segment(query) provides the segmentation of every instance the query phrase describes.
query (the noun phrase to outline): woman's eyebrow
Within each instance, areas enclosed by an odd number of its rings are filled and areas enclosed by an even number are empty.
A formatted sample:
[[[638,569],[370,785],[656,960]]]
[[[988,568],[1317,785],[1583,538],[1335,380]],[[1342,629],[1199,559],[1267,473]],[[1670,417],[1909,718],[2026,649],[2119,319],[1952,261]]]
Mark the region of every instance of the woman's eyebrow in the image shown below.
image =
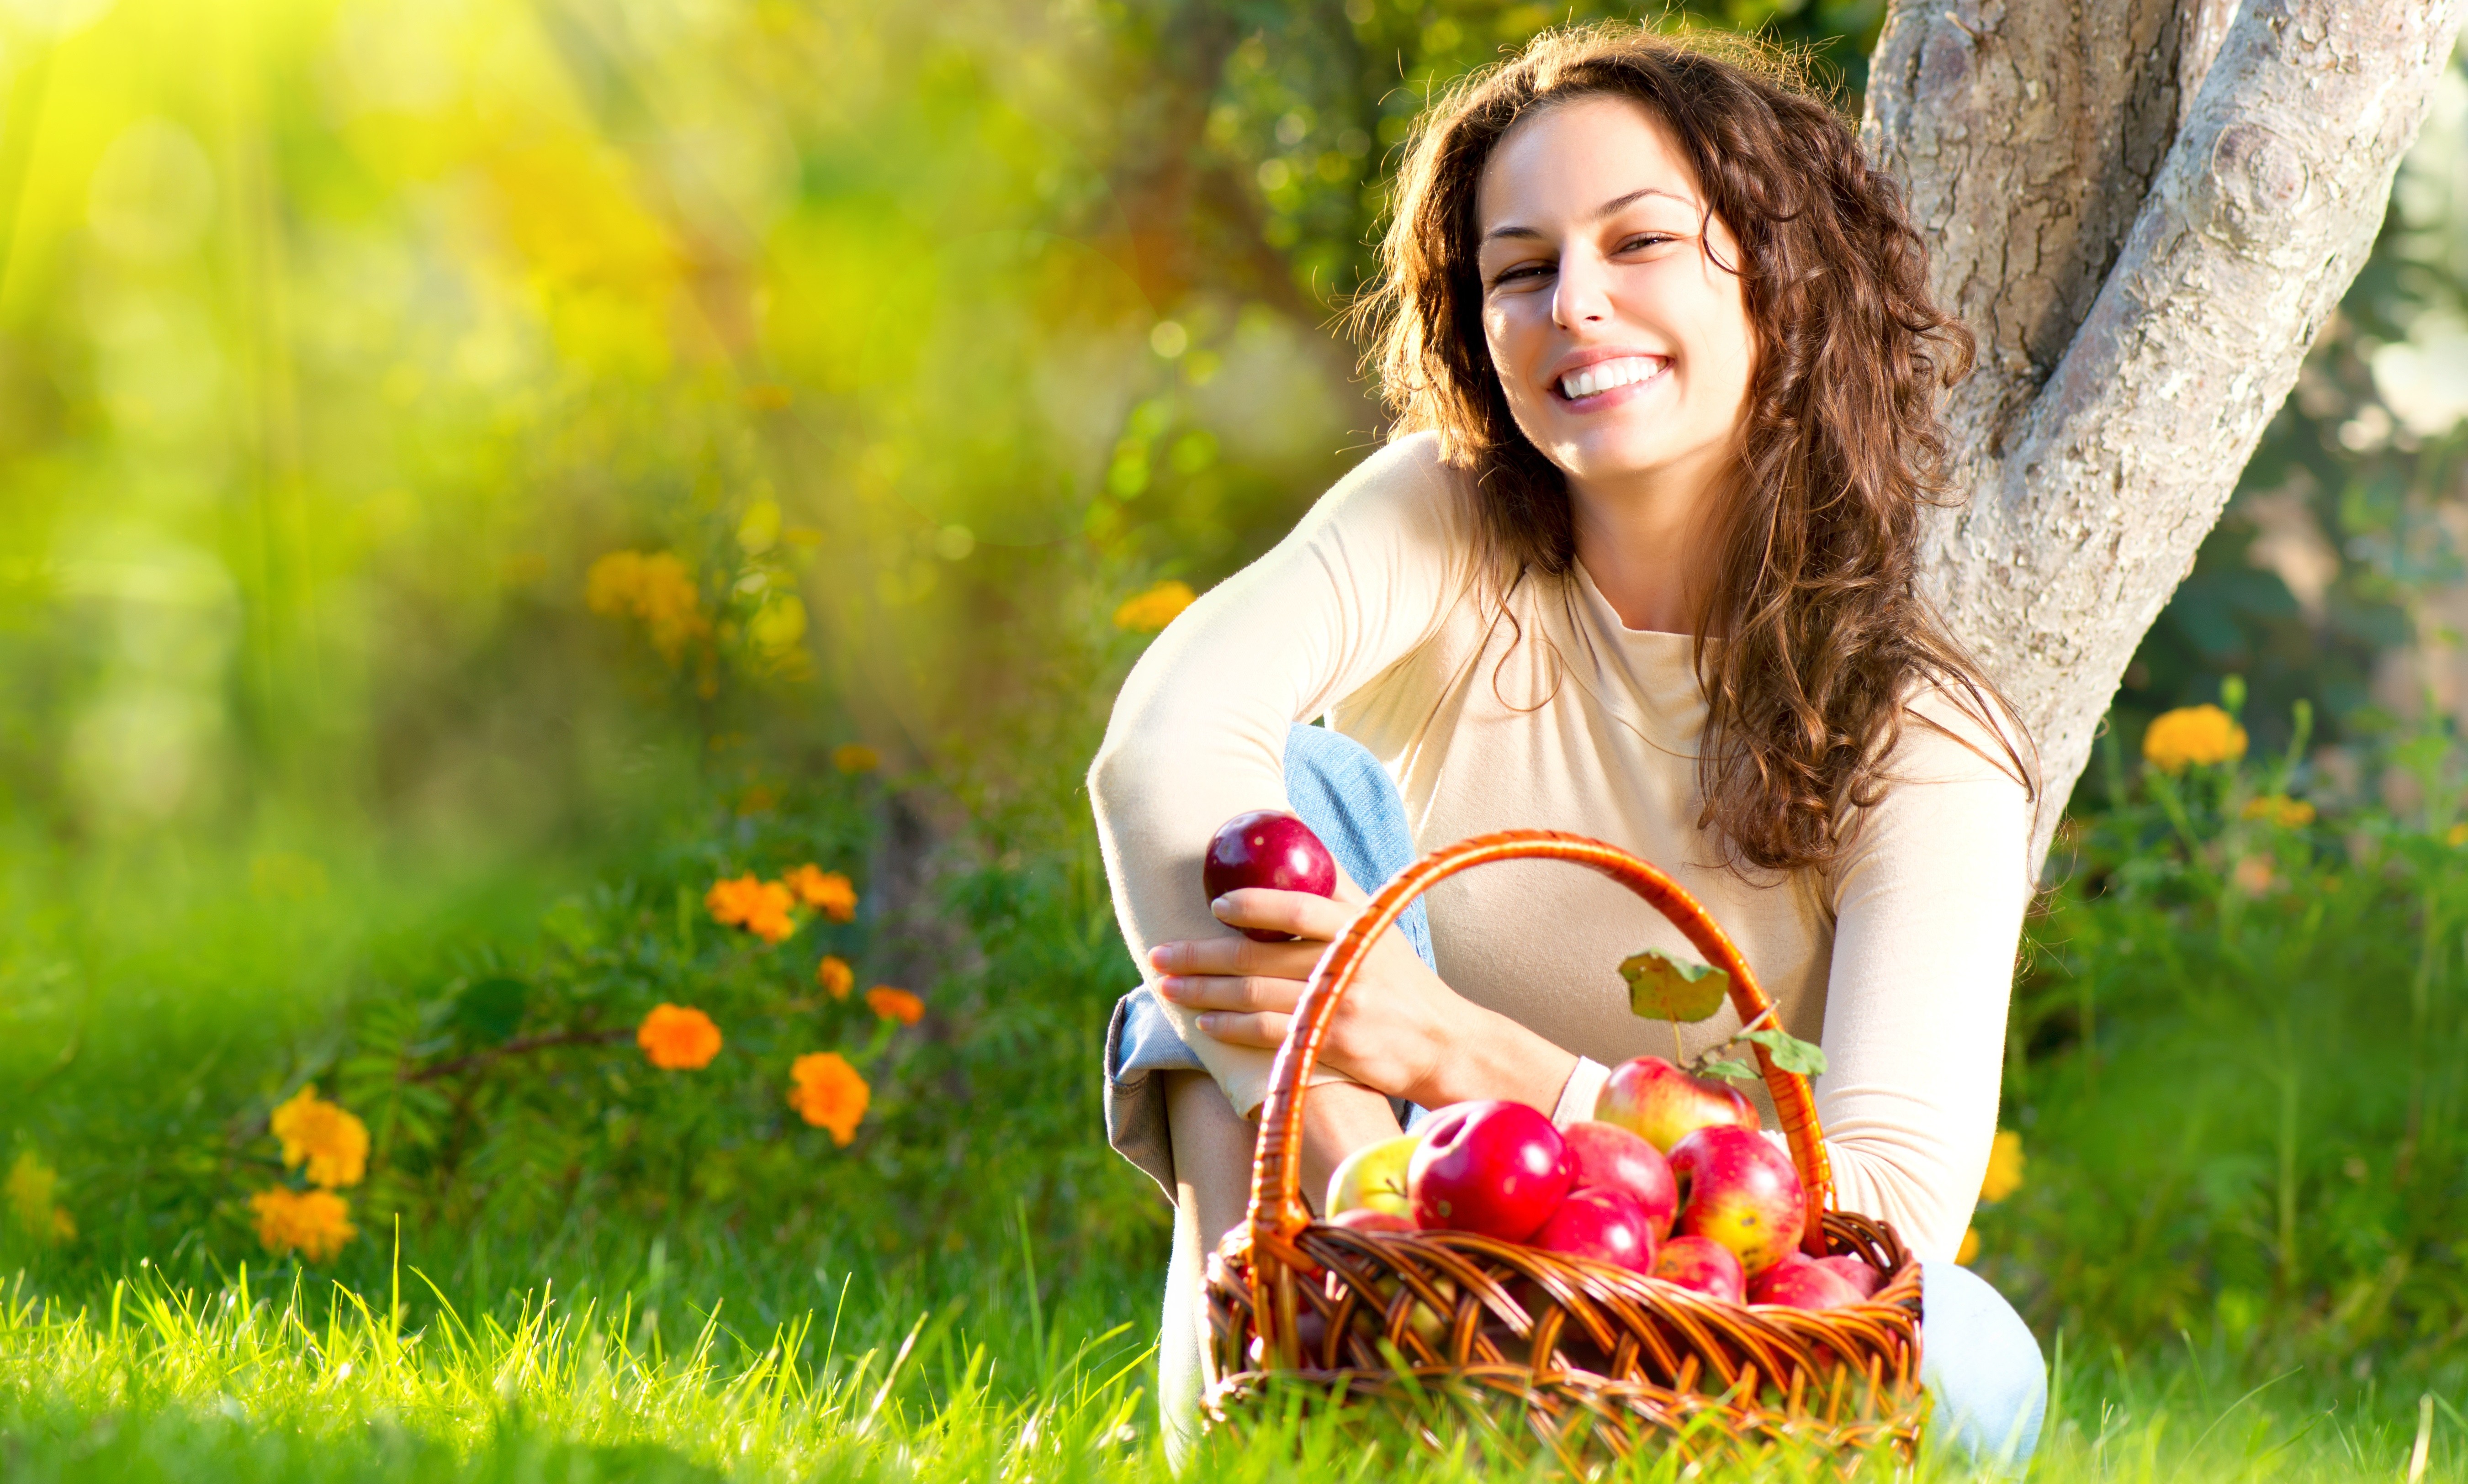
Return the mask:
[[[1609,217],[1644,197],[1660,195],[1694,209],[1697,204],[1680,194],[1656,187],[1645,187],[1612,199],[1596,208],[1589,219],[1598,220]],[[1484,241],[1504,239],[1541,239],[1545,235],[1534,227],[1511,223],[1494,228],[1484,236]]]

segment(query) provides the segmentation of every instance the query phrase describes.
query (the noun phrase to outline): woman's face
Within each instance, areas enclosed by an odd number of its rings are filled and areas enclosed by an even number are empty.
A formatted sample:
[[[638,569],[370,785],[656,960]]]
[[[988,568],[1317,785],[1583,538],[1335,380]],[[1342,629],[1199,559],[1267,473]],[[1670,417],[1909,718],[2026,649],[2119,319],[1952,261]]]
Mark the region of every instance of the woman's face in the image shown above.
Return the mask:
[[[1754,359],[1754,339],[1738,275],[1721,264],[1739,263],[1737,244],[1725,224],[1708,217],[1695,173],[1662,125],[1641,105],[1619,98],[1593,97],[1557,105],[1520,122],[1496,145],[1478,183],[1476,208],[1486,343],[1522,433],[1581,489],[1710,477],[1733,457]]]

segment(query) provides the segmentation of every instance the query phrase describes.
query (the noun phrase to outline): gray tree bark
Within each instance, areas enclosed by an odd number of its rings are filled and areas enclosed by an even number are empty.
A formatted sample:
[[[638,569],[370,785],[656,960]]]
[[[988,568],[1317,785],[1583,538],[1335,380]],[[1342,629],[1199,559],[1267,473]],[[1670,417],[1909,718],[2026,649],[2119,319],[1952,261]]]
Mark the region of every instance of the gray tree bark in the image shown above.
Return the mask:
[[[1936,292],[1979,336],[1979,368],[1950,399],[1954,487],[1964,500],[1931,521],[1924,583],[1952,625],[2020,711],[2039,748],[2045,793],[2035,849],[2043,856],[2132,653],[2185,574],[2315,337],[2364,263],[2381,225],[2397,164],[2414,138],[2461,25],[2462,0],[1893,0],[1870,72],[1865,130],[1873,153],[1909,186],[1914,217],[1931,240]]]

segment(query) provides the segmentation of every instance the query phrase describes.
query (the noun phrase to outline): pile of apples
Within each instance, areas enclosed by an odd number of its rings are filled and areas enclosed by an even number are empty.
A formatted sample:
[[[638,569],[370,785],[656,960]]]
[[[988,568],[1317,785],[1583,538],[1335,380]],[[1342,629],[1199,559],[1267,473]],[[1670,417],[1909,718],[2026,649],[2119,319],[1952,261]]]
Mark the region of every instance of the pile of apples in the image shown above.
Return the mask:
[[[1614,1068],[1592,1118],[1560,1129],[1532,1107],[1503,1101],[1467,1102],[1436,1110],[1417,1131],[1359,1150],[1335,1172],[1323,1209],[1327,1221],[1360,1231],[1460,1230],[1625,1267],[1719,1299],[1819,1310],[1861,1301],[1876,1292],[1884,1275],[1858,1257],[1808,1258],[1797,1249],[1805,1223],[1804,1189],[1787,1153],[1761,1133],[1755,1106],[1729,1084],[1694,1076],[1659,1058],[1640,1057]],[[1203,859],[1203,884],[1210,900],[1245,886],[1334,895],[1336,862],[1311,829],[1291,812],[1262,810],[1236,815],[1218,830]],[[1282,934],[1245,928],[1251,937],[1273,942]]]
[[[1592,1118],[1559,1128],[1530,1106],[1497,1101],[1465,1103],[1435,1110],[1415,1132],[1360,1149],[1336,1171],[1323,1208],[1327,1221],[1359,1231],[1458,1230],[1628,1268],[1718,1299],[1823,1311],[1872,1296],[1884,1275],[1858,1257],[1809,1258],[1797,1250],[1805,1222],[1804,1189],[1787,1153],[1760,1132],[1754,1105],[1727,1084],[1690,1076],[1667,1061],[1643,1056],[1615,1067]]]

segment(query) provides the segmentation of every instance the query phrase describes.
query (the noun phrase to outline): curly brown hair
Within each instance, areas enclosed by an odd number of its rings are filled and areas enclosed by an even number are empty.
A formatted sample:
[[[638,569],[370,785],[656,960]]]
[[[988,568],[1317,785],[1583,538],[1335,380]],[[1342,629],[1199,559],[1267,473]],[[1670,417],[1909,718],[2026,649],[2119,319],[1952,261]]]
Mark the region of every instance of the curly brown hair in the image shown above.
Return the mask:
[[[1658,34],[1641,26],[1608,24],[1544,32],[1516,57],[1464,79],[1425,111],[1407,147],[1380,256],[1383,274],[1354,309],[1399,432],[1436,429],[1445,458],[1474,475],[1479,538],[1502,590],[1525,571],[1565,574],[1575,560],[1574,517],[1565,477],[1519,430],[1485,344],[1475,199],[1490,153],[1521,118],[1576,99],[1610,96],[1638,103],[1668,128],[1739,247],[1738,271],[1758,348],[1717,561],[1699,619],[1694,661],[1710,708],[1699,762],[1703,828],[1717,833],[1729,863],[1780,871],[1833,862],[1846,810],[1875,804],[1914,694],[1937,687],[2003,744],[2004,761],[2028,787],[2011,712],[1915,588],[1922,508],[1942,495],[1938,393],[1970,369],[1973,337],[1930,298],[1925,249],[1893,179],[1871,169],[1850,126],[1811,88],[1800,58],[1741,36]]]

